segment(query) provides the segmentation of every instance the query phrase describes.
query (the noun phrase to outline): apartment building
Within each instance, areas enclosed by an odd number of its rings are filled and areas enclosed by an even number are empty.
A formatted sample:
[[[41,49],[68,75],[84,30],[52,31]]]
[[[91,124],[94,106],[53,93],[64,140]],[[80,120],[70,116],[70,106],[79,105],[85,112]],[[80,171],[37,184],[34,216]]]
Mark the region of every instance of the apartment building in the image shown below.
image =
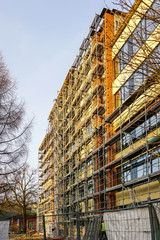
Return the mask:
[[[131,10],[127,14],[114,10],[103,9],[100,15],[96,15],[91,25],[87,36],[80,46],[79,53],[67,75],[62,87],[59,92],[49,116],[49,126],[45,137],[39,149],[39,215],[48,214],[57,214],[73,212],[81,212],[119,208],[142,203],[151,199],[160,198],[160,144],[159,140],[160,128],[160,114],[159,110],[160,102],[159,96],[160,92],[159,69],[159,34],[160,30],[158,10],[160,1],[148,0],[142,1],[136,0]],[[58,225],[59,231],[64,229],[61,217],[48,218],[48,223],[53,221]],[[41,221],[38,226],[43,226]]]
[[[106,153],[104,144],[107,136],[105,119],[112,113],[113,109],[112,93],[111,89],[113,80],[113,72],[112,49],[110,43],[122,19],[122,13],[115,10],[111,11],[104,8],[100,15],[96,15],[90,27],[88,35],[83,41],[79,49],[79,53],[67,75],[62,87],[55,101],[48,119],[49,125],[47,133],[39,149],[39,196],[40,200],[39,207],[39,215],[52,213],[59,214],[64,212],[83,211],[89,211],[97,209],[104,209],[107,207],[106,190],[106,175],[104,166],[106,165]],[[116,23],[116,29],[113,28]]]

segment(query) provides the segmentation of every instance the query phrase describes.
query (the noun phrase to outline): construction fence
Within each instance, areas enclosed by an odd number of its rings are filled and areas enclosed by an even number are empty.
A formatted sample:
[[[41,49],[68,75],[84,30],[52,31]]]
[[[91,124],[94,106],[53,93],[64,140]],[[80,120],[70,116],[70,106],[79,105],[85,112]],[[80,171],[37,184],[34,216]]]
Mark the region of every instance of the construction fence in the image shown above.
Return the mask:
[[[113,210],[109,210],[101,212],[100,211],[84,212],[80,212],[66,213],[55,215],[45,215],[41,216],[43,224],[44,240],[51,239],[65,239],[71,240],[75,239],[80,240],[130,240],[160,240],[160,202],[152,202],[145,205]],[[51,219],[55,218],[53,223],[51,223]]]

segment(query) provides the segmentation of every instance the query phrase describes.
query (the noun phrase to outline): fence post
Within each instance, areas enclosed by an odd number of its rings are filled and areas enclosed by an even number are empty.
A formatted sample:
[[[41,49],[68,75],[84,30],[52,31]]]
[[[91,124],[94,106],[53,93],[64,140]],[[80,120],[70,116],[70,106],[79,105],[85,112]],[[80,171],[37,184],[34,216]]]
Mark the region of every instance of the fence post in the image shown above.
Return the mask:
[[[151,233],[151,239],[154,240],[155,240],[155,235],[154,228],[154,224],[153,219],[154,221],[153,217],[153,213],[152,204],[149,204],[149,215],[150,219]]]
[[[76,212],[76,221],[77,235],[77,240],[80,240],[81,239],[80,234],[80,216],[79,212]]]
[[[42,219],[43,217],[43,226],[44,236],[44,240],[46,240],[46,234],[45,221],[45,216],[43,214]]]

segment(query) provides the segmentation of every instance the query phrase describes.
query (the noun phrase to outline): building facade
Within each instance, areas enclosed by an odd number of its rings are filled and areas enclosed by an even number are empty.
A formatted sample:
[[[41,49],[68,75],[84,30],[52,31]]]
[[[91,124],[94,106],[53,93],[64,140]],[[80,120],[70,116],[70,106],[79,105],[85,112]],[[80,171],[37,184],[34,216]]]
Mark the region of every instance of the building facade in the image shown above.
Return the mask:
[[[115,206],[125,206],[129,204],[134,204],[149,201],[147,200],[160,198],[160,184],[159,180],[160,162],[160,127],[160,102],[159,57],[160,52],[159,43],[160,17],[157,11],[160,7],[160,1],[136,1],[124,20],[122,25],[114,39],[112,47],[112,57],[114,64],[114,80],[112,86],[112,90],[114,101],[114,110],[108,121],[113,127],[113,136],[107,142],[114,150],[114,156],[112,163],[109,167],[111,174],[109,181],[110,186],[107,187],[107,192],[114,196]]]
[[[160,162],[159,128],[160,120],[159,106],[160,102],[159,96],[160,92],[159,69],[159,34],[160,26],[158,22],[158,14],[156,10],[159,6],[158,1],[136,1],[132,9],[127,14],[114,10],[103,9],[101,15],[96,15],[91,25],[88,35],[84,40],[79,50],[79,54],[68,73],[48,118],[49,124],[47,133],[39,149],[39,215],[52,213],[57,214],[75,212],[83,212],[118,208],[136,204],[150,200],[160,198],[160,184],[159,180]],[[59,231],[63,230],[64,226],[60,217],[48,218],[49,223],[53,221],[58,225]]]

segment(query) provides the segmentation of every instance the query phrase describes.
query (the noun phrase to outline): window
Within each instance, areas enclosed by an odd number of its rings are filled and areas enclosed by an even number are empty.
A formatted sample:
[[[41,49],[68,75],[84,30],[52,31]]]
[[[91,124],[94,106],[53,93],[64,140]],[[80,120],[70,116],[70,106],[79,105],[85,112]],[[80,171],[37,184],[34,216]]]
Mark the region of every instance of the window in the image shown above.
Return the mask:
[[[133,39],[130,38],[128,41],[128,60],[130,61],[133,55]]]
[[[158,112],[157,115],[157,124],[160,124],[160,112]]]
[[[93,160],[89,160],[91,161],[88,161],[88,166],[93,165]]]
[[[23,227],[23,221],[20,221],[20,228],[22,231]]]
[[[136,169],[137,171],[137,178],[139,178],[145,176],[147,173],[147,165],[145,161],[144,163],[143,163],[136,167],[138,168]]]
[[[146,14],[146,15],[140,22],[129,38],[126,42],[121,49],[118,54],[119,63],[120,67],[120,72],[123,70],[140,48],[148,38],[158,25],[158,21],[153,20],[156,19],[156,13],[154,10],[150,9]],[[158,11],[157,8],[159,8],[160,10],[160,5],[159,5],[156,0],[152,5],[152,8],[156,9],[156,11]]]
[[[152,172],[155,172],[160,170],[160,147],[151,151],[152,157]]]
[[[147,134],[151,131],[148,130],[150,129],[154,130],[153,129],[157,128],[160,123],[160,113],[158,113],[148,119],[146,122],[144,122],[129,133],[126,133],[124,132],[125,135],[121,138],[122,148],[123,149],[127,148],[128,146],[133,144],[135,142],[141,139]],[[119,152],[120,150],[120,141],[117,141],[116,144],[116,152]]]
[[[157,26],[158,24],[158,22],[151,19],[155,19],[156,18],[156,14],[154,10],[150,9],[147,13],[146,22],[146,39],[148,38]],[[154,6],[155,8],[155,4],[153,6],[152,4],[152,8]],[[157,9],[156,10],[157,12]]]
[[[75,142],[72,146],[72,151],[76,150],[75,149]]]
[[[136,129],[132,130],[134,131],[131,131],[130,135],[131,134],[132,141],[136,140]]]
[[[92,141],[89,141],[86,146],[86,153],[88,153],[88,154],[93,150],[93,146],[91,145],[93,145]]]
[[[119,91],[120,99],[120,103],[123,104],[131,94],[141,86],[144,81],[144,80],[148,74],[148,70],[146,65],[144,64],[142,64],[133,74],[125,83],[120,89]]]
[[[93,181],[91,180],[92,181],[88,181],[88,194],[93,194],[94,192]]]
[[[138,126],[136,129],[136,135],[137,139],[140,139],[143,133],[143,130],[141,126]]]
[[[92,131],[92,125],[90,123],[87,127],[87,134],[89,135]]]
[[[127,140],[126,135],[122,137],[122,147],[124,147],[124,148],[128,146],[128,144]]]
[[[156,115],[152,116],[149,120],[150,120],[149,123],[149,128],[152,129],[156,124]]]
[[[91,161],[88,161],[87,166],[87,176],[90,176],[93,172],[93,160],[89,160]]]
[[[80,197],[84,197],[84,186],[80,186],[79,189],[79,193]]]
[[[124,182],[127,182],[131,180],[131,174],[130,170],[126,170],[128,171],[125,171],[123,176],[124,178]]]
[[[83,164],[79,170],[79,180],[83,179],[85,176],[84,166]]]
[[[82,166],[79,170],[81,173],[84,169],[84,166],[82,164]]]
[[[81,143],[83,139],[83,135],[80,135],[78,139],[79,141],[79,143]]]
[[[137,90],[142,84],[144,80],[144,70],[142,65],[135,73],[134,76],[134,90]]]
[[[76,195],[75,190],[72,194],[73,200],[74,201],[76,201]]]
[[[159,148],[152,150],[149,152],[145,154],[140,156],[133,160],[123,166],[123,178],[124,182],[126,182],[145,176],[149,173],[152,173],[160,170],[160,146]],[[120,172],[120,169],[119,170]]]
[[[79,154],[79,158],[82,158],[80,159],[85,158],[85,150],[83,145],[81,148],[81,150]]]
[[[35,230],[35,220],[29,220],[28,223],[28,229],[31,230]]]
[[[160,170],[160,158],[155,158],[157,159],[152,160],[152,172],[155,172]]]

